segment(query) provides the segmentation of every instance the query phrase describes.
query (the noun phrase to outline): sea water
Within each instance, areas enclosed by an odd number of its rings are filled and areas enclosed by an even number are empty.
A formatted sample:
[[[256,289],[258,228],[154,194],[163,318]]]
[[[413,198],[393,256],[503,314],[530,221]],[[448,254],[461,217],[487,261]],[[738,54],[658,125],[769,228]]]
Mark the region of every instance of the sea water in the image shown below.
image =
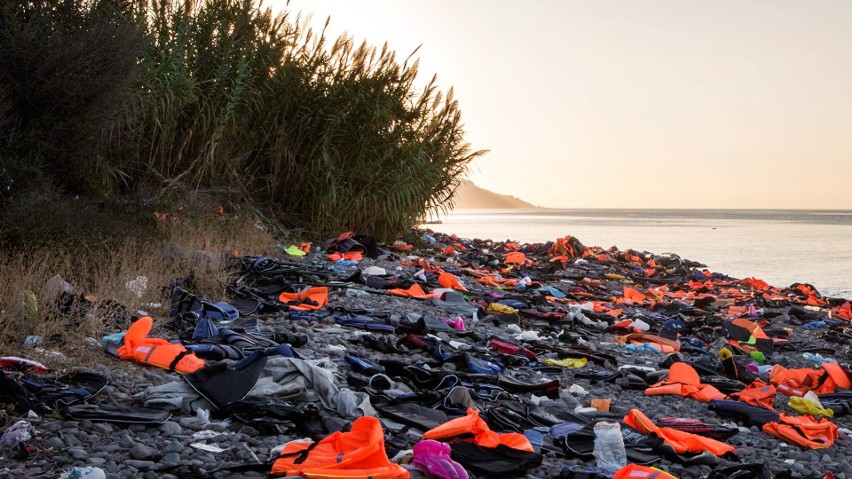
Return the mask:
[[[764,280],[774,286],[785,287],[795,282],[811,283],[824,295],[852,298],[852,211],[780,210],[653,210],[621,209],[538,209],[534,210],[455,210],[440,218],[443,223],[426,225],[436,231],[456,234],[461,237],[528,242],[544,242],[568,235],[574,236],[587,245],[642,250],[658,254],[666,252],[676,253],[683,258],[703,263],[711,270],[739,278],[753,276]]]

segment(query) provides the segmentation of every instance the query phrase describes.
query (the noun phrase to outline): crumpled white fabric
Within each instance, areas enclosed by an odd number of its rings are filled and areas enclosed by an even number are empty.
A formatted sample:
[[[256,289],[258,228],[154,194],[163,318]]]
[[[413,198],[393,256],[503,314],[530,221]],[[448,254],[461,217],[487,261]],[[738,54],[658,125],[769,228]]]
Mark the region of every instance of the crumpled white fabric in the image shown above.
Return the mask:
[[[19,444],[28,441],[34,437],[36,433],[35,428],[27,421],[21,420],[6,429],[0,438],[0,449],[10,449]]]

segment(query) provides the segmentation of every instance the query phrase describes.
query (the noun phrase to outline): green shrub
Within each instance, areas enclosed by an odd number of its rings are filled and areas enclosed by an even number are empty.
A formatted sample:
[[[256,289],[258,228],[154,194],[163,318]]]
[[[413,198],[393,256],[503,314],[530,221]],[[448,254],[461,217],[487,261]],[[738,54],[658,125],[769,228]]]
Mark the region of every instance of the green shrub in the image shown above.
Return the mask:
[[[385,46],[379,49],[342,37],[332,41],[286,12],[278,14],[252,0],[154,0],[133,2],[70,0],[43,0],[18,7],[2,0],[6,28],[0,36],[0,59],[14,73],[0,78],[0,85],[12,86],[14,120],[22,135],[8,151],[41,164],[64,190],[126,193],[152,183],[163,189],[220,191],[243,199],[265,215],[302,226],[310,233],[322,236],[352,229],[389,239],[408,228],[426,211],[447,207],[467,162],[483,152],[472,151],[464,139],[460,111],[451,91],[441,94],[434,78],[423,88],[416,86],[417,62],[401,61]],[[24,100],[45,105],[33,119],[21,113]],[[19,94],[33,77],[38,78],[36,91]],[[72,66],[67,73],[58,73],[63,62]],[[43,36],[47,42],[20,41]],[[49,104],[64,105],[58,111],[45,107]],[[72,46],[59,52],[64,41]]]
[[[38,168],[57,185],[70,192],[101,191],[113,182],[117,173],[98,156],[105,140],[102,135],[115,121],[130,93],[130,86],[136,75],[136,65],[141,53],[143,37],[139,28],[125,18],[122,6],[110,1],[52,0],[11,1],[0,0],[0,131],[0,157],[17,158],[17,168],[5,167],[7,176],[23,187],[32,168]]]

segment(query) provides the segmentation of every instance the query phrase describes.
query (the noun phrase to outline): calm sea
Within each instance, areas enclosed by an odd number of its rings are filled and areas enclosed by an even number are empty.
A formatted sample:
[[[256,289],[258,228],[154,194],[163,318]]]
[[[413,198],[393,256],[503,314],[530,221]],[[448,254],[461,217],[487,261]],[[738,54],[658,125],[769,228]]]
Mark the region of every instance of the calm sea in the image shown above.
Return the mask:
[[[712,270],[740,278],[754,276],[781,287],[797,282],[811,283],[824,295],[852,298],[852,211],[750,210],[628,210],[581,209],[549,210],[456,210],[442,217],[443,224],[428,225],[431,229],[467,238],[510,239],[522,242],[543,242],[567,235],[575,236],[588,246],[630,248],[657,253],[672,252],[684,258],[704,263]]]

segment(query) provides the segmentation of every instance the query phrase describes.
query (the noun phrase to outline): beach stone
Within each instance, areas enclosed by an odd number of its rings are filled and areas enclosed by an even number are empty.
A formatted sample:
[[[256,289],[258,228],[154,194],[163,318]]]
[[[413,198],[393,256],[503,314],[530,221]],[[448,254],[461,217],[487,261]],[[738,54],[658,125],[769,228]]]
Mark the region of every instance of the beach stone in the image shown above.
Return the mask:
[[[136,443],[131,437],[128,433],[124,433],[119,439],[119,445],[124,448],[128,449],[133,447]]]
[[[129,453],[130,457],[137,460],[147,460],[156,458],[159,456],[159,452],[155,449],[151,447],[144,444],[139,443],[132,447]]]
[[[193,431],[199,431],[203,429],[203,424],[194,417],[186,417],[179,420],[179,425],[183,428],[189,429]]]
[[[70,446],[76,447],[77,446],[81,446],[82,442],[79,440],[75,434],[68,434],[64,435],[64,441]]]
[[[117,444],[107,444],[101,446],[101,450],[104,452],[109,453],[114,453],[118,451],[122,447]]]
[[[88,458],[88,454],[84,449],[78,448],[73,447],[66,450],[67,454],[75,459],[80,460],[84,460]]]
[[[61,431],[63,428],[63,426],[61,422],[51,422],[46,425],[42,428],[44,431],[53,433]]]
[[[260,435],[260,432],[256,429],[250,426],[244,425],[239,428],[239,433],[249,436],[256,436]]]
[[[175,452],[171,452],[164,455],[161,461],[163,464],[170,465],[176,465],[180,463],[181,457],[179,453]]]
[[[169,435],[178,435],[183,433],[183,429],[177,422],[169,421],[159,426],[159,430],[162,434]]]
[[[59,449],[65,447],[65,443],[61,438],[57,437],[51,437],[44,442],[44,447],[47,448]]]
[[[162,448],[163,453],[179,453],[183,451],[185,447],[181,442],[174,440],[168,442],[165,447]]]
[[[144,470],[152,468],[156,464],[152,461],[146,460],[135,460],[132,459],[124,461],[125,465],[135,468],[135,469]]]

